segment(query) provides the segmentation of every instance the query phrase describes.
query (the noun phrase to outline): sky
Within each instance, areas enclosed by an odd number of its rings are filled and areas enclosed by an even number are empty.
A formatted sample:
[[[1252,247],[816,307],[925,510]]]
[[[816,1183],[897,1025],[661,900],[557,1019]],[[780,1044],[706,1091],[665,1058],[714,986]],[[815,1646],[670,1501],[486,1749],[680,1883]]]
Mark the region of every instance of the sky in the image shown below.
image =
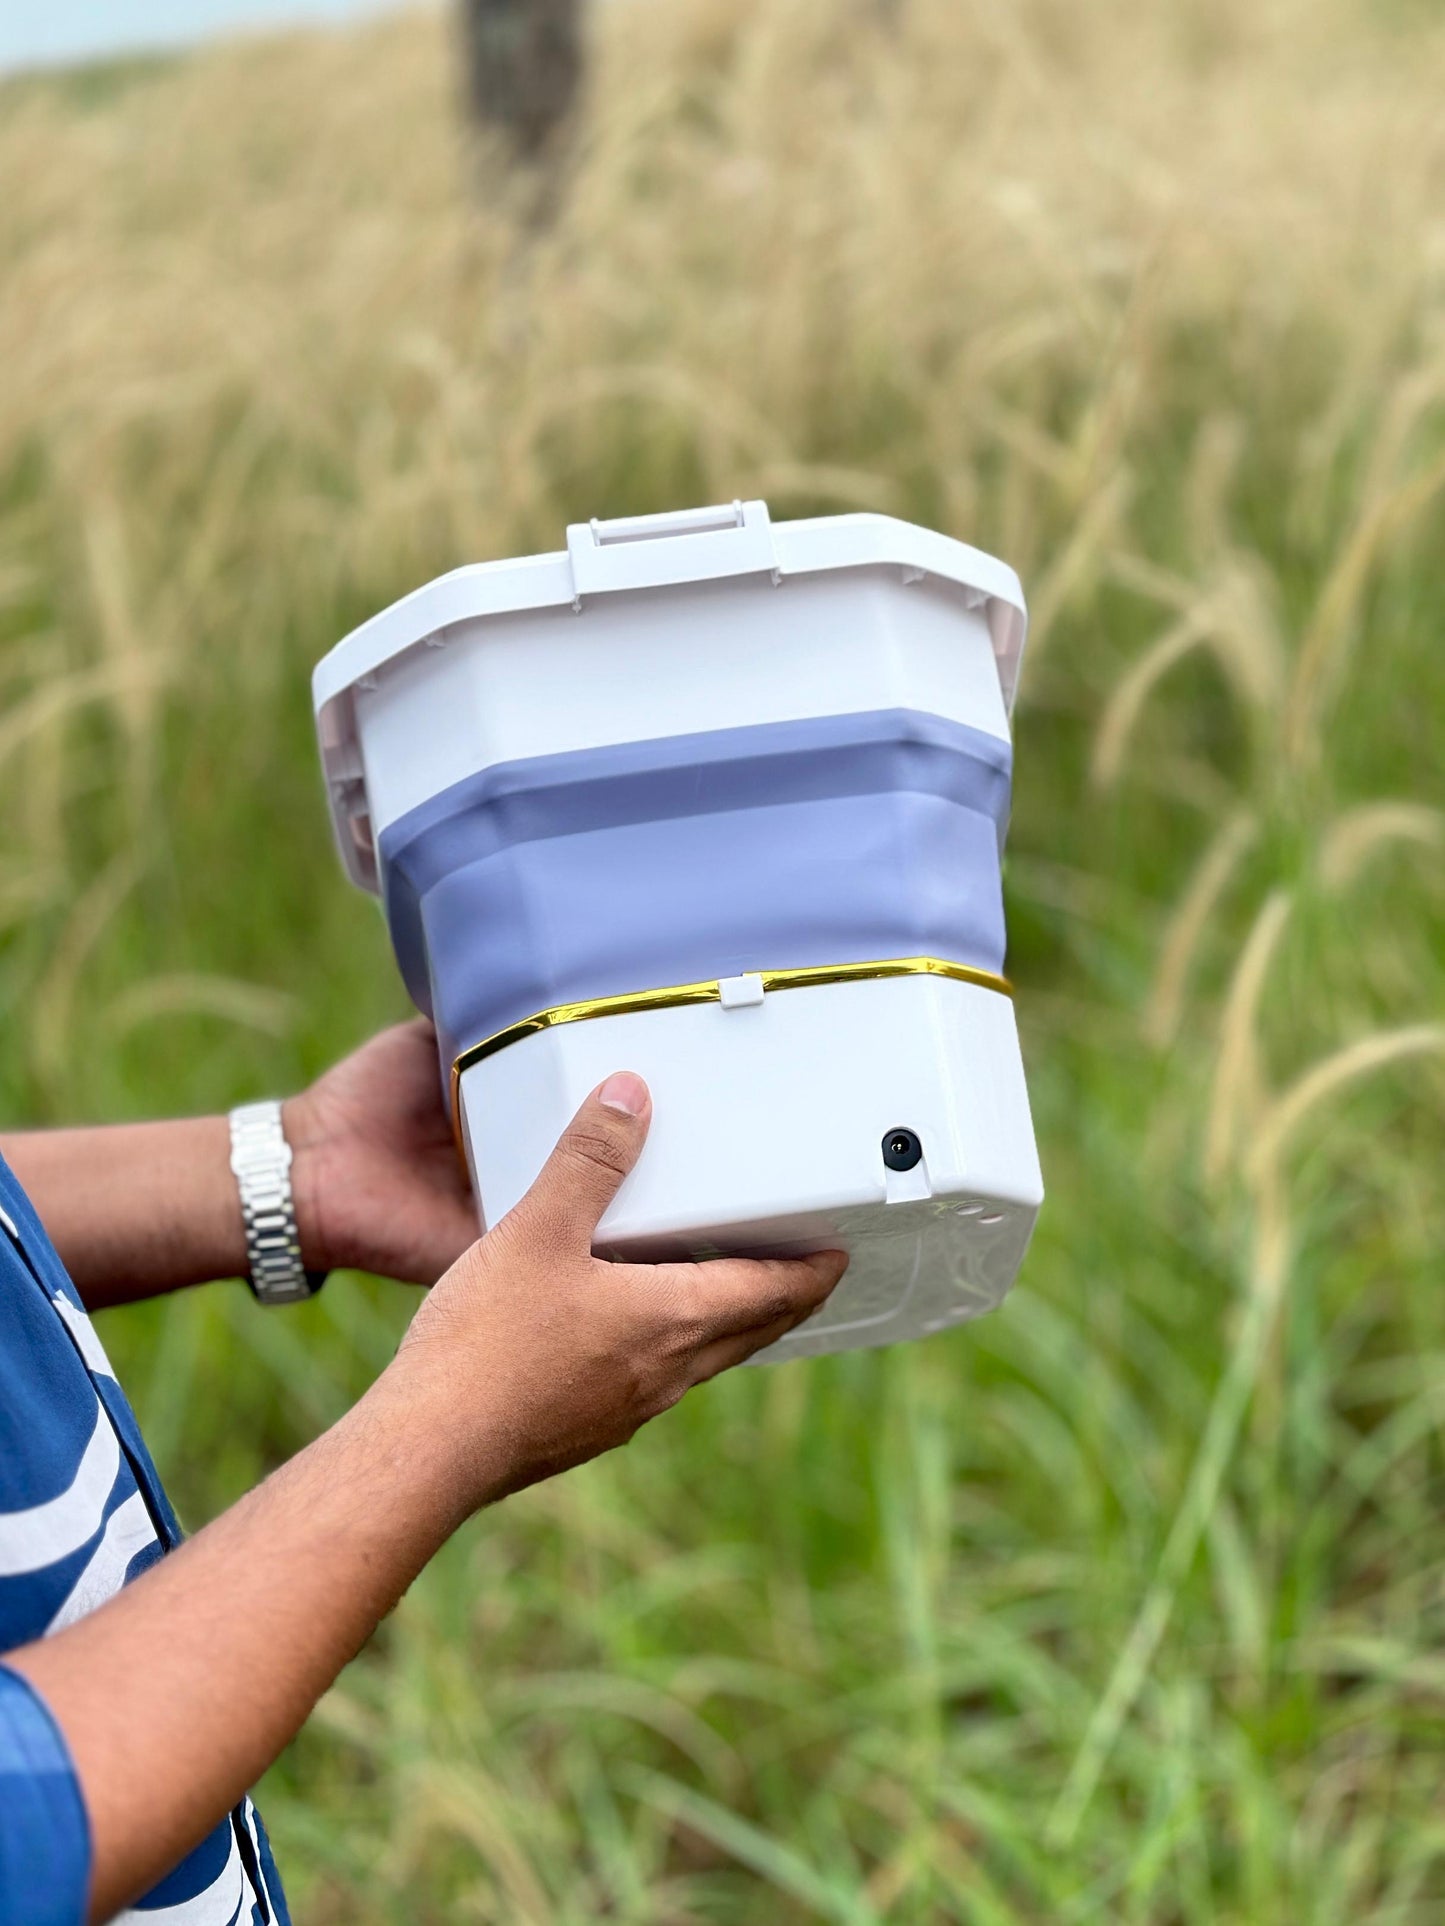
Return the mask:
[[[91,58],[183,46],[219,33],[261,29],[298,22],[335,21],[387,10],[394,0],[0,0],[0,71],[59,64]]]

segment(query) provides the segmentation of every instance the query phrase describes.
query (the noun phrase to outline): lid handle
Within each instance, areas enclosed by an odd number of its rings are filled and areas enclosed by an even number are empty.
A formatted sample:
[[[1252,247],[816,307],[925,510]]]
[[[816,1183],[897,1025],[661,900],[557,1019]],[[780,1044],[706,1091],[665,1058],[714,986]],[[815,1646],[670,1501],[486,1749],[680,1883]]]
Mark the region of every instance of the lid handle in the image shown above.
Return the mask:
[[[759,573],[778,575],[768,508],[763,501],[739,502],[666,514],[602,520],[568,526],[567,540],[577,607],[588,594],[673,585]]]

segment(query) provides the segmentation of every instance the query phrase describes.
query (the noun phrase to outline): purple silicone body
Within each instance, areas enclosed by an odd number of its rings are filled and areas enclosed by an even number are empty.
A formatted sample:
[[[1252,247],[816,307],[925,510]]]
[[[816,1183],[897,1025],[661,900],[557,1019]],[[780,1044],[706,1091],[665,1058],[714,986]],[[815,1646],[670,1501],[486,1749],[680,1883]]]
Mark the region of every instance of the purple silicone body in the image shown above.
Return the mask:
[[[1005,950],[1000,864],[1011,795],[1011,747],[982,731],[916,711],[888,710],[715,731],[493,765],[450,787],[390,825],[379,838],[384,898],[397,959],[413,1000],[437,1022],[443,1061],[506,1026],[561,1003],[741,973],[927,954],[997,973]]]

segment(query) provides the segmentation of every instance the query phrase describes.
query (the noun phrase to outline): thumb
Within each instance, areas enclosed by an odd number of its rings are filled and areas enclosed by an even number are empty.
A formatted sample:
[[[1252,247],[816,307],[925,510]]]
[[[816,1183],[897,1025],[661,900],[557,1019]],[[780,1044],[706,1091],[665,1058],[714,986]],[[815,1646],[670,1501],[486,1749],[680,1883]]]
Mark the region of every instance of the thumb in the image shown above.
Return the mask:
[[[558,1241],[590,1248],[597,1225],[639,1157],[648,1132],[652,1106],[647,1084],[633,1072],[616,1072],[584,1101],[516,1212],[545,1230]]]

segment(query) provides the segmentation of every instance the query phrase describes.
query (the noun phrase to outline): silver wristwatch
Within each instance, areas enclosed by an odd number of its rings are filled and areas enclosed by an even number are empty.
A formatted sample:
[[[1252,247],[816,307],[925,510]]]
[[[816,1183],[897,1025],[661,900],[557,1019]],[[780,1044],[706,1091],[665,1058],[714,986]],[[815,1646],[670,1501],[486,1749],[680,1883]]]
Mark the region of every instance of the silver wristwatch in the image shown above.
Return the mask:
[[[255,1296],[263,1304],[292,1303],[312,1297],[325,1280],[326,1272],[307,1272],[302,1260],[291,1179],[292,1152],[284,1134],[280,1102],[270,1101],[241,1105],[230,1112],[230,1165],[238,1183],[250,1272],[248,1281]]]

